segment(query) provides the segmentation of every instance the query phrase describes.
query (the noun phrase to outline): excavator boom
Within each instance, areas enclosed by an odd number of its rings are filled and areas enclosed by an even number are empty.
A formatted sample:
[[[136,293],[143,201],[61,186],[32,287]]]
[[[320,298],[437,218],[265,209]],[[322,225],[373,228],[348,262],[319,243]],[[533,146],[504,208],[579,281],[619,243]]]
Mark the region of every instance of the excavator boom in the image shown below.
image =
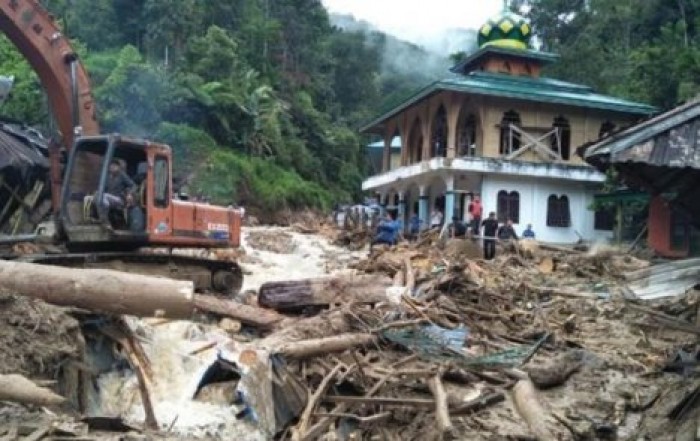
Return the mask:
[[[52,201],[58,234],[53,238],[63,241],[66,250],[80,250],[83,254],[60,253],[49,256],[38,255],[26,257],[31,262],[59,262],[67,266],[115,266],[125,271],[159,274],[194,281],[199,289],[230,293],[238,292],[242,283],[242,271],[235,262],[173,255],[162,255],[140,252],[138,248],[202,248],[206,249],[236,247],[240,244],[241,213],[234,209],[176,199],[172,176],[172,149],[168,146],[118,135],[100,135],[88,76],[78,57],[52,17],[37,0],[0,0],[0,28],[28,61],[41,80],[60,132],[58,143],[49,149]],[[128,195],[107,194],[107,182],[114,164],[125,167],[124,173],[135,178]],[[59,145],[68,153],[64,168]]]
[[[69,152],[77,135],[98,135],[100,130],[95,113],[95,108],[90,86],[88,75],[66,37],[61,32],[53,18],[37,0],[1,0],[0,5],[0,29],[18,49],[36,72],[47,94],[52,114],[60,131],[61,144]]]

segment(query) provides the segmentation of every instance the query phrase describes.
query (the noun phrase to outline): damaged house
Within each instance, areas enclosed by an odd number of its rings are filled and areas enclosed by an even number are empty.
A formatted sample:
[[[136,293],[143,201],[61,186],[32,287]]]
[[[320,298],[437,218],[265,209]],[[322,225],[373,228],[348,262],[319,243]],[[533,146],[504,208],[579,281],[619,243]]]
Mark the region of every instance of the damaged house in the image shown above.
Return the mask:
[[[42,222],[51,211],[51,203],[50,186],[48,185],[49,167],[47,156],[47,144],[44,138],[37,132],[17,124],[5,123],[0,123],[0,235],[13,235],[33,233],[38,224]]]
[[[648,191],[650,195],[648,222],[648,244],[657,254],[667,257],[685,257],[698,254],[700,250],[700,235],[697,230],[700,226],[700,208],[696,193],[700,185],[700,99],[671,110],[585,147],[581,149],[581,154],[586,161],[603,171],[613,168],[625,184]]]
[[[596,225],[595,213],[589,208],[606,177],[574,154],[576,147],[597,139],[616,128],[629,126],[655,112],[653,107],[596,93],[589,87],[548,78],[542,75],[542,67],[557,61],[558,55],[534,50],[529,47],[531,32],[529,24],[520,16],[505,12],[500,16],[490,20],[480,28],[478,35],[480,49],[453,67],[451,76],[433,83],[367,124],[361,131],[379,136],[384,140],[382,171],[363,182],[363,190],[377,194],[385,205],[398,206],[399,216],[405,221],[415,212],[427,226],[430,213],[435,208],[442,210],[448,222],[453,215],[465,220],[468,203],[477,193],[482,197],[485,217],[489,211],[497,212],[500,221],[513,220],[519,233],[528,224],[532,224],[538,238],[547,242],[572,243],[581,239],[602,240],[612,236],[610,223]],[[392,161],[394,140],[400,139],[400,157]]]
[[[51,198],[49,180],[48,141],[37,131],[27,127],[20,122],[0,119],[0,236],[4,236],[33,233],[39,223],[46,219],[51,210]],[[14,78],[0,76],[0,106],[11,93]]]

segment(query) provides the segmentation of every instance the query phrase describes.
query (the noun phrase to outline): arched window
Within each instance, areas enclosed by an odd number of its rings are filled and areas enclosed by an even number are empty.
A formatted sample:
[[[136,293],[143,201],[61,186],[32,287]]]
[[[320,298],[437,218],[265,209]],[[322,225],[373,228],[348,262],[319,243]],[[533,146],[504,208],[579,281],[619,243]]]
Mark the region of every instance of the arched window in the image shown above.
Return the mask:
[[[616,129],[616,125],[612,122],[608,120],[602,123],[599,132],[599,138],[603,138],[608,136],[612,134],[615,130]]]
[[[446,157],[447,153],[448,128],[447,125],[447,115],[444,106],[441,106],[436,113],[433,123],[433,129],[431,147],[433,148],[431,153],[433,157]]]
[[[460,121],[458,137],[458,156],[476,156],[476,136],[477,124],[475,115],[469,114]]]
[[[571,219],[569,199],[566,195],[558,196],[553,194],[549,196],[547,204],[547,226],[554,227],[562,227],[566,228],[571,226]]]
[[[508,220],[512,220],[514,224],[519,224],[519,193],[515,191],[509,193],[502,189],[497,196],[497,217],[499,222],[505,222]]]
[[[552,150],[560,155],[563,160],[570,160],[571,144],[571,129],[568,120],[562,116],[555,118],[553,124],[553,129],[557,130],[551,137],[550,142]]]
[[[511,110],[504,114],[500,126],[500,145],[499,150],[500,154],[507,155],[516,151],[521,147],[521,140],[520,133],[511,129],[511,125],[520,127],[521,123],[520,115],[516,112]]]

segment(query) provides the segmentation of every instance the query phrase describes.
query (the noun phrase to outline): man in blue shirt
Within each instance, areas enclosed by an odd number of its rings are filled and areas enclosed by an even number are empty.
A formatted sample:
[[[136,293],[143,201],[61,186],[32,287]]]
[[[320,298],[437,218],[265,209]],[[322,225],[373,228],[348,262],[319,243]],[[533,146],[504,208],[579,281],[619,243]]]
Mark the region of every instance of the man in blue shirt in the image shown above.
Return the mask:
[[[370,249],[377,244],[396,245],[400,228],[400,223],[396,221],[391,213],[387,213],[386,218],[379,223],[377,230],[377,234],[371,244]]]
[[[530,224],[528,224],[526,229],[523,231],[522,236],[523,238],[528,239],[535,239],[535,233],[532,229],[532,225]]]

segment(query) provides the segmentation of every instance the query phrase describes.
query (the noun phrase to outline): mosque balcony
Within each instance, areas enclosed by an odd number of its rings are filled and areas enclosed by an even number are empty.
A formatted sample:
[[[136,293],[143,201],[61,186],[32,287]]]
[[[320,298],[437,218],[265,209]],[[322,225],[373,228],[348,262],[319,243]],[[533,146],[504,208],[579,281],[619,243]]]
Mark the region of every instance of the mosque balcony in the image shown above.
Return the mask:
[[[550,162],[533,162],[500,158],[472,157],[463,157],[453,158],[436,157],[431,159],[392,170],[370,177],[363,182],[362,191],[369,191],[392,186],[399,184],[403,181],[407,183],[425,180],[435,175],[472,173],[481,175],[488,174],[529,177],[536,177],[542,179],[564,180],[584,183],[599,184],[605,182],[605,175],[589,166]]]

